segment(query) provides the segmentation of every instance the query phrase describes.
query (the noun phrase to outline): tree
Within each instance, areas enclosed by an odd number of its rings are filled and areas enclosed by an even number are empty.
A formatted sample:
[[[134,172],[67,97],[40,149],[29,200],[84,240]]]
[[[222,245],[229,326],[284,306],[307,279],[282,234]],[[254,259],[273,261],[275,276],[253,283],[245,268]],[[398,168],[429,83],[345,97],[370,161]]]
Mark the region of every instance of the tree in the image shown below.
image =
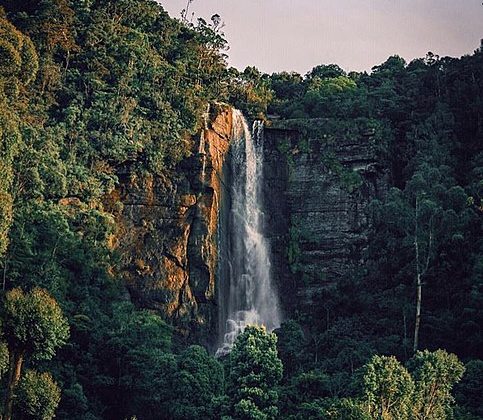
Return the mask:
[[[455,186],[446,166],[422,162],[417,168],[406,184],[404,191],[394,187],[390,191],[383,206],[377,205],[381,213],[375,216],[382,222],[383,227],[378,233],[386,235],[386,244],[399,249],[399,256],[401,266],[398,276],[412,278],[412,282],[415,292],[415,308],[413,344],[413,353],[420,347],[420,334],[422,313],[423,287],[427,287],[431,272],[435,265],[438,255],[438,251],[458,245],[469,219],[466,203],[467,197],[465,192],[461,187]]]
[[[393,77],[399,75],[404,72],[406,65],[406,61],[398,55],[395,55],[390,57],[383,63],[372,68],[373,74],[378,77],[380,76],[387,77]]]
[[[373,420],[370,416],[365,413],[361,405],[357,400],[346,398],[339,399],[337,398],[326,398],[322,399],[317,399],[301,404],[294,418],[297,420],[317,420],[321,419],[326,420]]]
[[[283,367],[278,355],[276,346],[277,338],[274,333],[267,333],[264,327],[249,326],[239,335],[229,356],[229,367],[227,393],[231,401],[233,417],[237,419],[276,419],[278,411],[277,407],[278,397],[277,386],[282,377]]]
[[[315,67],[306,75],[306,79],[310,80],[316,78],[322,79],[335,78],[340,76],[344,76],[345,74],[344,70],[336,64],[330,64],[326,65],[319,65]]]
[[[451,391],[455,383],[461,379],[465,368],[454,354],[449,354],[443,350],[432,352],[427,350],[417,352],[413,358],[408,362],[408,369],[402,366],[395,357],[375,356],[361,369],[360,382],[362,386],[362,394],[360,401],[365,412],[371,420],[397,420],[401,419],[420,420],[436,420],[452,418],[452,407],[453,399]]]
[[[25,357],[31,357],[39,360],[43,359],[50,360],[55,354],[56,349],[66,343],[69,336],[69,326],[59,305],[44,289],[36,288],[26,294],[19,287],[6,293],[3,310],[4,314],[4,335],[9,349],[10,359],[9,376],[5,404],[4,420],[11,420],[14,397],[14,393],[20,378]]]
[[[139,311],[129,302],[124,302],[113,305],[113,313],[106,332],[106,336],[100,345],[99,352],[97,356],[100,360],[100,370],[97,374],[97,380],[102,384],[98,389],[98,393],[102,396],[108,407],[105,414],[111,418],[124,418],[135,415],[142,419],[166,418],[170,408],[169,402],[174,398],[175,393],[173,385],[174,375],[177,371],[176,358],[171,352],[172,330],[159,315],[146,310]]]
[[[280,328],[274,331],[277,336],[277,345],[279,356],[282,361],[284,368],[284,375],[289,376],[298,371],[303,364],[304,358],[306,358],[305,345],[306,347],[306,340],[302,329],[296,321],[292,320],[288,320],[283,322]]]
[[[465,412],[470,413],[476,417],[474,418],[483,418],[483,403],[481,395],[481,391],[483,388],[483,360],[472,360],[465,365],[465,371],[464,376],[460,383],[457,384],[455,388],[455,397],[459,410]]]
[[[193,345],[184,350],[177,358],[178,364],[178,370],[175,375],[173,382],[173,394],[171,414],[174,419],[215,418],[214,408],[214,403],[222,396],[224,389],[224,380],[223,367],[220,362],[208,354],[206,350],[201,346]]]
[[[230,69],[231,77],[229,88],[229,102],[242,111],[248,116],[254,118],[262,118],[267,109],[268,105],[271,101],[273,97],[273,93],[270,86],[270,80],[267,74],[262,74],[256,67],[248,66],[242,73],[233,68]]]
[[[413,401],[413,418],[417,420],[435,420],[447,418],[451,418],[452,414],[452,406],[454,399],[451,394],[452,389],[455,384],[460,381],[465,370],[463,365],[454,354],[450,354],[443,350],[439,350],[432,352],[426,350],[424,351],[418,351],[412,359],[408,362],[408,367],[414,379],[415,385]]]
[[[362,368],[363,397],[364,405],[371,418],[385,420],[398,420],[411,419],[412,398],[414,389],[414,383],[408,371],[400,363],[395,357],[380,356],[376,355]]]
[[[18,387],[16,399],[16,408],[23,416],[22,418],[34,420],[50,420],[55,417],[55,412],[60,400],[61,393],[60,389],[50,374],[46,372],[40,373],[33,370],[27,370],[20,381]]]

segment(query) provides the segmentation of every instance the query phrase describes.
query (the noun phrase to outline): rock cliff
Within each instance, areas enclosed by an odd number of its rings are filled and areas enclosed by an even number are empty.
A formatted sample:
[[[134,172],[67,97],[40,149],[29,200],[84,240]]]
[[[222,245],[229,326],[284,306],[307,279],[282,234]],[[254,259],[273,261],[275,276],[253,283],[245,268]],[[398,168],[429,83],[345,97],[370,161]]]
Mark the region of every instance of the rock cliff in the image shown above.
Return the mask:
[[[371,220],[369,203],[374,199],[383,197],[387,188],[386,173],[377,154],[377,133],[363,122],[357,121],[339,122],[340,133],[333,127],[334,121],[319,119],[303,121],[302,127],[295,121],[277,122],[265,130],[265,189],[267,224],[273,257],[273,271],[279,286],[283,306],[287,310],[296,307],[309,307],[315,302],[323,289],[351,276],[354,272],[363,266]]]
[[[178,325],[193,323],[214,327],[216,317],[215,296],[215,279],[217,260],[217,229],[222,168],[229,146],[232,128],[232,115],[231,108],[219,105],[213,107],[204,129],[192,140],[193,150],[192,156],[182,161],[172,177],[150,176],[138,177],[127,168],[119,174],[120,184],[107,200],[116,215],[117,229],[112,246],[120,252],[120,274],[125,280],[132,298],[141,306],[159,311],[169,318],[175,319]]]
[[[265,215],[264,222],[272,253],[272,269],[285,313],[297,307],[309,310],[323,289],[351,276],[363,263],[371,222],[369,203],[375,198],[381,198],[386,192],[386,172],[378,162],[376,133],[363,122],[344,122],[342,132],[335,130],[330,120],[303,121],[303,126],[289,121],[277,122],[264,130],[264,177],[263,191]],[[221,212],[223,193],[223,168],[228,155],[232,130],[232,109],[227,106],[215,106],[205,127],[193,141],[193,155],[181,163],[174,178],[150,176],[138,178],[128,168],[120,174],[120,185],[108,200],[115,211],[118,229],[112,244],[121,255],[120,273],[126,281],[131,296],[140,306],[157,310],[180,326],[202,326],[204,337],[216,336],[217,320],[216,292],[218,249],[218,223]]]

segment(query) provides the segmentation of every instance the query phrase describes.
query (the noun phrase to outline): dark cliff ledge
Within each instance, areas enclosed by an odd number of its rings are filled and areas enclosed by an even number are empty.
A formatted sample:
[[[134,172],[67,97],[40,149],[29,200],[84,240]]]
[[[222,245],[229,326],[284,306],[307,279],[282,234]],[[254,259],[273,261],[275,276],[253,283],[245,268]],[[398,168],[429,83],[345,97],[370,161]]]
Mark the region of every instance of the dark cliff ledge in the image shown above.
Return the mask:
[[[138,177],[127,168],[120,175],[120,186],[106,199],[110,206],[116,210],[117,231],[111,245],[120,252],[121,260],[120,274],[125,280],[132,298],[139,306],[156,310],[175,321],[179,325],[194,323],[212,328],[215,324],[216,315],[215,296],[215,279],[217,260],[216,240],[219,206],[221,172],[232,131],[232,112],[230,106],[218,105],[212,108],[206,127],[192,142],[192,156],[181,163],[172,177],[150,176]]]
[[[364,255],[371,223],[369,204],[373,199],[384,196],[387,189],[386,173],[377,154],[378,133],[367,120],[343,120],[318,119],[314,120],[280,120],[265,129],[265,181],[264,190],[267,224],[273,257],[273,271],[277,280],[283,305],[289,312],[295,305],[311,306],[323,289],[349,277],[364,264]]]

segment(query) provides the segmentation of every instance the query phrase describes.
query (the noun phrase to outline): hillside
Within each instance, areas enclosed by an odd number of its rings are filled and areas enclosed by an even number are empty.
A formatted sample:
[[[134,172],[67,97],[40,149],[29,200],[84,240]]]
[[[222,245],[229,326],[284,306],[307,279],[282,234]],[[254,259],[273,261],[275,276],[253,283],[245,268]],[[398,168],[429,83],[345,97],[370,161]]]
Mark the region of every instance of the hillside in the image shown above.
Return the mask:
[[[305,75],[286,72],[265,75],[252,66],[242,71],[227,67],[227,47],[219,16],[193,22],[171,18],[156,1],[147,0],[32,0],[20,2],[0,0],[0,267],[2,275],[2,334],[0,341],[1,406],[3,418],[70,419],[408,419],[482,419],[483,186],[483,50],[459,58],[428,56],[408,62],[394,55],[368,73],[347,72],[334,64],[321,64]],[[230,272],[250,272],[252,254],[260,255],[262,245],[271,259],[259,259],[254,271],[259,278],[266,274],[277,297],[282,323],[273,332],[251,326],[238,336],[230,355],[215,357],[233,301]],[[240,211],[238,196],[251,186],[235,182],[250,171],[249,153],[239,162],[237,148],[253,142],[257,189]],[[235,125],[248,122],[257,129],[251,134],[235,135]],[[241,232],[255,227],[255,244],[247,244]],[[275,302],[258,290],[262,303]]]

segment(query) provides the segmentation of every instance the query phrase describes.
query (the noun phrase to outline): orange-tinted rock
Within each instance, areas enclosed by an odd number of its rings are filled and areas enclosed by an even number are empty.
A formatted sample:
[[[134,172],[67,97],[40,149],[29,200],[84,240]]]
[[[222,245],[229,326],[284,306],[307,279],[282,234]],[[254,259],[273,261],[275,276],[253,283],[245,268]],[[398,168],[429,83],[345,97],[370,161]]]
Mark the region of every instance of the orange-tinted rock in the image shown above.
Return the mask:
[[[156,176],[136,177],[128,169],[118,175],[120,179],[120,186],[106,198],[106,203],[116,216],[117,233],[110,243],[120,251],[121,257],[120,275],[124,278],[133,299],[141,306],[157,310],[169,317],[211,327],[216,311],[214,303],[217,257],[217,230],[223,166],[228,149],[232,128],[232,112],[229,106],[217,105],[206,128],[192,141],[193,155],[181,163],[175,172],[174,179]]]

